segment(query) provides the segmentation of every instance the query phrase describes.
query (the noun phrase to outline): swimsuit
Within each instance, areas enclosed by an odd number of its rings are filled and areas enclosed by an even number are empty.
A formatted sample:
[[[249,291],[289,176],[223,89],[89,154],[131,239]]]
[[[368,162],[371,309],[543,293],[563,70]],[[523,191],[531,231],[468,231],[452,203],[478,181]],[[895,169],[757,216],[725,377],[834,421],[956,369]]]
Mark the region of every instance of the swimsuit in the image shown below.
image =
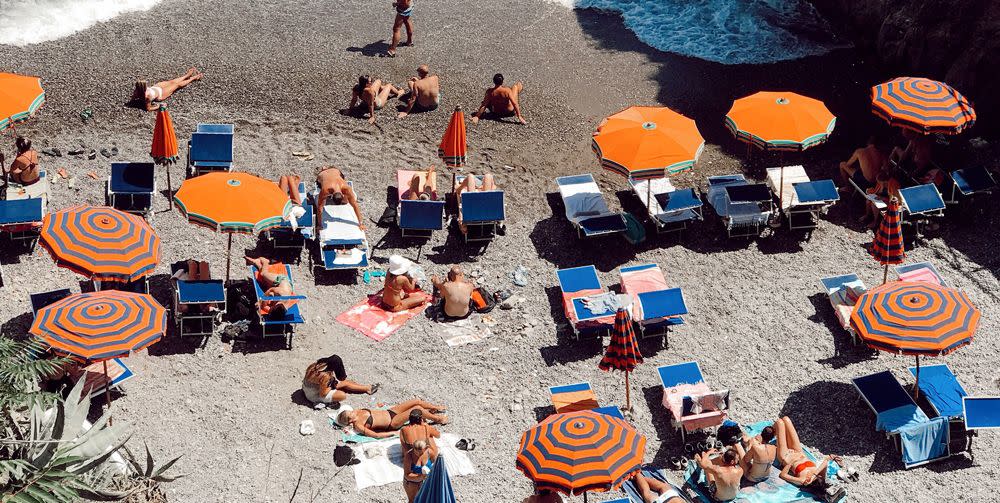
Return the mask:
[[[433,462],[428,459],[426,465],[415,464],[411,465],[411,473],[416,474],[422,474],[422,470],[425,465],[430,470],[433,466]]]
[[[671,488],[666,491],[658,496],[654,501],[654,503],[664,503],[668,501],[673,498],[682,496],[673,488]]]
[[[817,466],[811,461],[807,460],[793,467],[794,475],[797,476],[803,471],[808,468]]]
[[[404,10],[400,10],[399,6],[396,7],[396,11],[398,15],[405,17],[410,17],[412,13],[413,7],[413,3],[411,2],[409,7]]]
[[[763,478],[757,479],[751,478],[748,474],[745,478],[749,481],[753,483],[758,483],[768,479],[769,474],[766,473]],[[763,465],[765,466],[773,464],[775,457],[773,456],[771,460],[766,462],[759,462],[754,460],[750,460],[752,465]]]
[[[872,182],[869,182],[865,177],[861,169],[859,168],[851,175],[851,179],[860,189],[864,191],[873,186]]]
[[[161,87],[155,86],[147,87],[145,94],[146,99],[150,101],[162,100],[163,95],[163,91]]]

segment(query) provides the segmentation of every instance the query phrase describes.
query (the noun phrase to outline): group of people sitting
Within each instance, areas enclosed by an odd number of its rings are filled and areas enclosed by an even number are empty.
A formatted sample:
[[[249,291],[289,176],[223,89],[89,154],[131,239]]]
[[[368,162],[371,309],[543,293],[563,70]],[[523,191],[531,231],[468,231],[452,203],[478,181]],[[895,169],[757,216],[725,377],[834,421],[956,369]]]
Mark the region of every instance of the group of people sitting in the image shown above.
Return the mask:
[[[420,274],[416,265],[411,261],[399,255],[392,255],[389,259],[389,264],[382,293],[383,308],[392,312],[397,312],[412,309],[430,301],[433,298],[422,290],[420,284]],[[465,318],[471,314],[475,306],[473,299],[476,291],[475,285],[466,279],[464,272],[459,265],[451,266],[445,277],[432,276],[429,281],[440,297],[442,311],[446,318],[453,319]]]
[[[381,388],[379,383],[363,385],[349,379],[342,359],[337,354],[326,358],[322,358],[308,366],[302,384],[302,389],[306,399],[313,403],[335,406],[338,411],[334,421],[341,427],[353,429],[356,433],[374,438],[390,438],[398,433],[403,453],[404,479],[404,490],[411,503],[438,458],[438,447],[436,441],[441,433],[427,422],[431,422],[441,425],[448,424],[448,417],[444,413],[447,407],[418,399],[409,400],[387,408],[354,408],[344,403],[350,394],[374,394]]]
[[[26,138],[18,136],[15,141],[16,156],[8,168],[3,152],[0,150],[0,167],[3,171],[3,187],[7,187],[11,181],[24,187],[25,186],[31,185],[39,181],[41,174],[39,168],[39,160],[38,153],[32,147],[32,142]]]

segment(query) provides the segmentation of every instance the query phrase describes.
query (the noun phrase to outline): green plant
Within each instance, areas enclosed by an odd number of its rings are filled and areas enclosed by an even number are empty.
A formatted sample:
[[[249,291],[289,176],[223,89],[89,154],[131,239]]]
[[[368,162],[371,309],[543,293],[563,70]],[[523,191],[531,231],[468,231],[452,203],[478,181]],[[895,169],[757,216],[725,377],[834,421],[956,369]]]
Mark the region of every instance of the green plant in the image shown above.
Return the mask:
[[[38,389],[37,383],[41,380],[58,374],[67,362],[66,358],[39,358],[47,352],[45,346],[35,338],[21,341],[6,337],[0,337],[0,411],[3,411],[3,418],[0,418],[0,425],[5,425],[9,415],[8,411],[25,411],[35,405],[42,405],[50,403],[57,397],[53,394],[44,392]]]

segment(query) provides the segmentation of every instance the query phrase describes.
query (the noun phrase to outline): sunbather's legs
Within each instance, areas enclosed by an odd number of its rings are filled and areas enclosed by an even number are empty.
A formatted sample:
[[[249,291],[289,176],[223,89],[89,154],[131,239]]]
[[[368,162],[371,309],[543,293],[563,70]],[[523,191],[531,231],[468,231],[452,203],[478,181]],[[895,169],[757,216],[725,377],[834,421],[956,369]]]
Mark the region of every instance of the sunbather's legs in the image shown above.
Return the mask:
[[[208,262],[206,261],[201,261],[197,263],[197,280],[211,280],[211,275]]]
[[[491,173],[485,173],[483,179],[483,183],[480,189],[484,191],[489,191],[496,190],[495,176]]]
[[[440,412],[446,410],[445,405],[438,405],[418,399],[412,399],[400,403],[389,409],[399,413],[405,410],[406,411],[415,407],[420,407],[432,412]]]
[[[780,419],[786,424],[787,445],[790,450],[797,451],[801,451],[802,447],[796,430],[790,418],[786,416]]]
[[[428,421],[439,424],[447,424],[448,420],[447,416],[443,414],[437,414],[433,413],[426,407],[414,406],[403,410],[400,412],[390,420],[390,425],[394,430],[398,430],[408,423],[409,419],[409,415],[412,410],[421,410],[423,414],[423,418]]]
[[[268,270],[270,262],[267,258],[261,257],[255,258],[245,257],[247,264],[255,266],[258,270],[263,283],[262,286],[266,288],[270,288],[277,285],[277,277],[278,275]]]
[[[658,480],[646,477],[640,473],[633,478],[636,487],[642,498],[645,503],[654,503],[661,493],[665,492],[664,484]]]
[[[514,104],[519,106],[519,93],[523,91],[524,86],[522,82],[517,82],[511,86],[511,100]]]
[[[782,417],[774,422],[773,426],[775,431],[776,449],[776,456],[783,464],[787,464],[787,456],[789,452],[787,438],[786,425]]]
[[[192,67],[182,76],[171,80],[158,82],[154,85],[161,88],[163,92],[160,101],[166,100],[168,98],[176,91],[189,85],[193,82],[202,79],[202,74]]]
[[[418,492],[423,482],[410,481],[404,478],[403,487],[407,497],[408,503],[413,503]]]
[[[298,190],[301,179],[298,175],[282,175],[279,181],[279,186],[284,192],[288,194],[292,202],[298,205],[301,205],[302,201],[301,195]]]
[[[436,193],[436,174],[434,166],[430,166],[427,171],[425,184],[423,188],[424,192],[432,199],[434,194]]]
[[[336,386],[336,390],[354,394],[366,394],[371,392],[372,385],[363,385],[350,380],[340,380]]]
[[[409,190],[405,193],[406,199],[413,200],[419,199],[418,198],[422,188],[420,186],[421,178],[419,174],[414,174],[410,181]]]
[[[464,191],[468,192],[472,192],[476,190],[476,179],[474,175],[470,174],[460,183],[456,186],[455,191],[456,196],[460,195]]]

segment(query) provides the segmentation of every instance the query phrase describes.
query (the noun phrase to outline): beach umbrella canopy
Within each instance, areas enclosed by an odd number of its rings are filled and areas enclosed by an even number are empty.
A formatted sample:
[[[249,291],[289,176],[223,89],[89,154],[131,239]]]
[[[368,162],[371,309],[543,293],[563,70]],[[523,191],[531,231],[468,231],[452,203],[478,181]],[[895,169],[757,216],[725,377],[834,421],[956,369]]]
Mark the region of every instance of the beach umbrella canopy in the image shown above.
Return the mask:
[[[104,281],[130,282],[151,274],[161,259],[161,242],[156,233],[144,218],[108,207],[75,206],[45,215],[41,229],[40,242],[50,254],[57,265],[74,271],[88,278]]]
[[[423,482],[417,494],[414,499],[414,503],[456,503],[456,498],[453,491],[444,458],[444,456],[439,456],[432,467],[431,472]]]
[[[0,72],[0,132],[4,131],[18,122],[25,120],[36,112],[45,101],[45,94],[39,77]]]
[[[173,197],[178,209],[190,222],[228,234],[227,265],[227,282],[229,278],[229,267],[233,233],[256,234],[280,225],[283,216],[290,211],[292,204],[287,194],[273,182],[246,173],[230,172],[214,172],[185,180]]]
[[[893,126],[902,127],[923,134],[941,133],[946,134],[957,134],[973,126],[976,120],[976,113],[967,99],[959,92],[947,84],[926,78],[900,77],[875,86],[871,88],[872,112]]]
[[[599,368],[604,371],[617,370],[624,372],[626,380],[626,409],[631,411],[629,376],[638,364],[643,362],[643,358],[639,350],[637,340],[633,329],[631,316],[625,308],[619,308],[616,314],[609,344],[606,351],[599,364]]]
[[[165,105],[161,105],[157,113],[150,154],[156,164],[166,166],[168,185],[168,198],[172,191],[172,184],[170,174],[169,166],[179,160],[178,145],[171,116]],[[172,199],[170,199],[171,208],[173,204]]]
[[[456,106],[445,132],[438,149],[438,155],[447,166],[452,167],[464,167],[466,160],[467,149],[466,126],[464,120],[464,115],[461,106]]]
[[[516,467],[539,488],[570,494],[580,494],[589,491],[604,492],[616,489],[641,467],[646,439],[624,420],[592,411],[578,411],[551,415],[522,434],[521,441],[516,460]]]
[[[604,119],[593,134],[592,149],[605,169],[633,179],[654,179],[691,169],[703,150],[704,141],[694,121],[665,107],[632,106]]]
[[[827,108],[823,102],[816,99],[785,91],[776,92],[763,91],[734,101],[732,106],[725,118],[725,125],[738,140],[763,150],[772,151],[801,151],[825,142],[834,129],[836,118]]]
[[[905,257],[900,215],[900,204],[893,196],[888,203],[887,207],[870,248],[870,253],[874,259],[885,266],[883,285],[886,281],[889,264],[901,264]]]

